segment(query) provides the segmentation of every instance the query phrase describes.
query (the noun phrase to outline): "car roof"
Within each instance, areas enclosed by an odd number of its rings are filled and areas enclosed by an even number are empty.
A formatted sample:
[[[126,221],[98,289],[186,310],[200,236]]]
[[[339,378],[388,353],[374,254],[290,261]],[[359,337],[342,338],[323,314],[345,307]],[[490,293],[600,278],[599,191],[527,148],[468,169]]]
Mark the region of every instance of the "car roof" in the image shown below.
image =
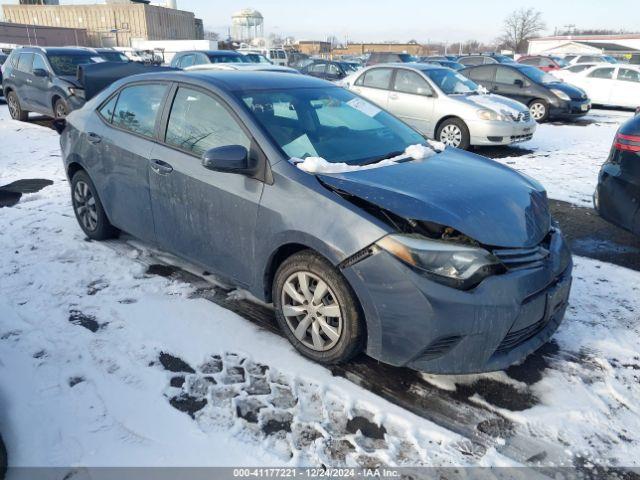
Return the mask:
[[[436,64],[432,64],[419,62],[390,62],[388,63],[382,63],[374,65],[367,67],[370,69],[378,67],[409,68],[419,70],[444,70],[448,68]]]
[[[44,52],[47,54],[57,55],[72,54],[84,54],[88,53],[91,54],[95,54],[95,49],[88,47],[22,47],[18,50],[29,52]]]
[[[332,83],[306,75],[283,75],[282,72],[267,71],[217,70],[192,70],[190,71],[171,71],[140,74],[127,77],[124,85],[140,80],[151,81],[155,80],[174,81],[182,81],[191,79],[206,83],[228,92],[264,90],[282,90],[298,88],[340,88]]]
[[[177,55],[197,53],[202,53],[208,56],[242,56],[242,54],[235,51],[227,50],[192,50],[188,51],[179,52]]]

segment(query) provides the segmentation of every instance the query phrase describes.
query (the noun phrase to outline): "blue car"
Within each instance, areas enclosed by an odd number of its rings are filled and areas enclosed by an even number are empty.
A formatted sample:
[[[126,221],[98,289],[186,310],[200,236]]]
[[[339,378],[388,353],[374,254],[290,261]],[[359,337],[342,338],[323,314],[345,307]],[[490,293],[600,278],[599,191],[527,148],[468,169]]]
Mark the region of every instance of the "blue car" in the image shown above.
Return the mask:
[[[96,240],[114,238],[121,230],[184,258],[274,305],[277,323],[298,352],[324,365],[345,362],[361,351],[385,363],[436,373],[468,373],[503,369],[527,356],[549,340],[564,316],[571,283],[572,259],[562,235],[550,217],[545,191],[537,182],[493,161],[453,148],[435,150],[420,134],[390,114],[357,95],[314,77],[263,72],[219,71],[169,72],[130,76],[111,85],[68,116],[61,135],[61,147],[75,215],[86,236]]]

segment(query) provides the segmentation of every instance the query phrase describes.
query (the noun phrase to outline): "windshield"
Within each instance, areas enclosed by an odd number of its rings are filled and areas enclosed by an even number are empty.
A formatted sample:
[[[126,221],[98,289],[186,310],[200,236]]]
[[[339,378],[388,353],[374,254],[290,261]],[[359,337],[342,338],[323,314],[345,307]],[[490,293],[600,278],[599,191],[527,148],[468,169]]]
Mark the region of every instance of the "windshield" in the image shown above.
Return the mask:
[[[549,84],[558,83],[559,79],[535,67],[529,66],[524,66],[517,69],[524,75],[535,82],[541,84]]]
[[[100,56],[104,57],[107,61],[112,62],[128,63],[129,59],[123,54],[119,52],[100,52]]]
[[[569,65],[568,61],[565,60],[565,59],[558,57],[551,57],[561,68],[565,67]]]
[[[77,67],[81,65],[105,62],[105,59],[95,54],[63,54],[57,55],[53,54],[48,56],[49,61],[53,70],[56,75],[65,76],[75,76],[77,72]]]
[[[340,64],[345,71],[346,73],[355,72],[358,70],[357,66],[354,64],[346,62],[340,62]]]
[[[401,62],[406,63],[412,63],[418,61],[417,57],[415,57],[409,54],[398,54],[398,56]]]
[[[272,62],[267,59],[267,58],[260,54],[254,53],[247,53],[249,54],[245,54],[245,56],[250,62],[254,63],[258,63],[271,64]]]
[[[354,165],[362,165],[400,154],[410,145],[422,144],[426,141],[421,135],[394,117],[373,104],[343,89],[333,87],[248,92],[239,92],[238,96],[285,154],[292,158],[321,157],[333,164],[343,162]]]
[[[243,55],[239,54],[237,55],[210,55],[209,58],[211,63],[253,63]]]
[[[449,69],[438,69],[433,69],[423,70],[423,73],[433,81],[439,88],[442,92],[448,95],[475,93],[479,87],[476,83],[456,72]]]

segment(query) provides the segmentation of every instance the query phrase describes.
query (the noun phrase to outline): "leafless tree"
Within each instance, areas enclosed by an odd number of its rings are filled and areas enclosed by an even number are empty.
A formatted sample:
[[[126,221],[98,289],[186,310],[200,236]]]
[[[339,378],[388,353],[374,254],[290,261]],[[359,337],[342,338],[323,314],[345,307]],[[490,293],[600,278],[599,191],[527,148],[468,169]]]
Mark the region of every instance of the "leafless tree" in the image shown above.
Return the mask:
[[[528,41],[543,31],[546,27],[540,12],[532,8],[522,8],[511,13],[504,21],[503,34],[500,40],[503,45],[517,53],[526,53],[528,45]]]

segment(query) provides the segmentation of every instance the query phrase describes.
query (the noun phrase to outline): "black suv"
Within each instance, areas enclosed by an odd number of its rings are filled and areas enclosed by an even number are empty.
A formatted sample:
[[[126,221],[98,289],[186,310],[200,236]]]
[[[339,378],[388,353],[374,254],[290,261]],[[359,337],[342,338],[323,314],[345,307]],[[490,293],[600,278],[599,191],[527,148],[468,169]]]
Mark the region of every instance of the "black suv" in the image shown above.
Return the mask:
[[[588,113],[591,107],[591,102],[587,95],[582,89],[564,82],[557,78],[535,67],[516,63],[502,64],[480,65],[466,68],[460,72],[475,82],[483,86],[490,92],[517,100],[529,107],[532,117],[539,122],[543,122],[551,118],[563,118],[580,116]]]
[[[12,118],[26,122],[30,111],[57,118],[63,118],[71,111],[84,105],[84,91],[77,77],[77,69],[79,65],[104,62],[104,58],[93,49],[64,47],[51,48],[45,47],[25,47],[14,49],[3,67],[3,90]]]

